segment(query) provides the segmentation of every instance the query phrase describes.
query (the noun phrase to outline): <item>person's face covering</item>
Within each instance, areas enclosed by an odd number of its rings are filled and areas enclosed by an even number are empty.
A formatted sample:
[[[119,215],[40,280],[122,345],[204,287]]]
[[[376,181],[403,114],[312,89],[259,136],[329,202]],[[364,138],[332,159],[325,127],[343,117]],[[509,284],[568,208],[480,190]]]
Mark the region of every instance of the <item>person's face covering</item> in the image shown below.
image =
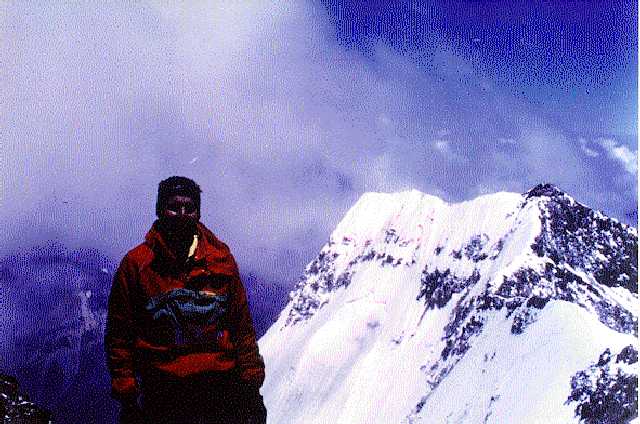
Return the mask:
[[[195,203],[191,197],[182,195],[174,195],[168,199],[159,217],[161,230],[171,242],[191,242],[194,234],[197,232],[197,223],[200,217]]]

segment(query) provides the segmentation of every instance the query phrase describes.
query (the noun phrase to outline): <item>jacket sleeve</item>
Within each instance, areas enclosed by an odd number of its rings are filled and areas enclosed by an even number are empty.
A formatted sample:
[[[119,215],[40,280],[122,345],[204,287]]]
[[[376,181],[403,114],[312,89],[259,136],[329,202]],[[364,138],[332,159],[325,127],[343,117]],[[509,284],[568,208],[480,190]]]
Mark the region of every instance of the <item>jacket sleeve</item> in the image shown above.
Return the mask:
[[[104,343],[107,363],[111,377],[111,394],[113,398],[122,401],[137,395],[137,388],[134,371],[133,348],[135,337],[132,302],[130,290],[132,282],[137,275],[134,268],[125,256],[115,274],[109,298],[107,318]]]
[[[239,276],[239,273],[234,261],[235,274],[232,279],[233,297],[231,308],[230,324],[232,328],[232,339],[236,347],[239,372],[241,380],[257,388],[261,387],[265,377],[265,366],[263,358],[259,353],[255,330],[249,308],[245,290]]]

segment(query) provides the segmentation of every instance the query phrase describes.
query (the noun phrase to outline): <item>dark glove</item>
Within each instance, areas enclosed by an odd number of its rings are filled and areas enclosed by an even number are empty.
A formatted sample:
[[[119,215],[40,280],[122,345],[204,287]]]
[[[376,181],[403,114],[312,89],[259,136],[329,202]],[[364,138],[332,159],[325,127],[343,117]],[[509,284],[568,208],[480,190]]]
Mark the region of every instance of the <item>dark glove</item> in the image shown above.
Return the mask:
[[[262,395],[260,394],[258,385],[246,384],[244,387],[244,395],[245,409],[247,413],[246,420],[246,424],[266,424],[267,416],[267,412]]]
[[[121,406],[120,413],[119,424],[144,424],[144,416],[135,396],[130,398],[122,399],[120,406]]]

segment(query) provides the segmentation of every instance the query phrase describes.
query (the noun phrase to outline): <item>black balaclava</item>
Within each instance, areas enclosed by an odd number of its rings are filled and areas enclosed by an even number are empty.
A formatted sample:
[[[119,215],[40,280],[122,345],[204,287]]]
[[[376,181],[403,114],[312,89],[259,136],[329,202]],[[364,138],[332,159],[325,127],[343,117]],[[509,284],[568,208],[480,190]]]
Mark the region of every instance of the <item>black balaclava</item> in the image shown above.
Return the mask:
[[[159,229],[168,243],[174,247],[179,255],[187,253],[182,251],[188,248],[193,239],[193,235],[197,233],[197,221],[191,218],[181,217],[168,218],[163,216],[162,213],[169,199],[173,196],[178,195],[191,197],[200,216],[201,192],[199,185],[189,178],[178,176],[173,176],[160,182],[158,189],[158,193],[156,205],[156,214],[159,219],[158,224]]]

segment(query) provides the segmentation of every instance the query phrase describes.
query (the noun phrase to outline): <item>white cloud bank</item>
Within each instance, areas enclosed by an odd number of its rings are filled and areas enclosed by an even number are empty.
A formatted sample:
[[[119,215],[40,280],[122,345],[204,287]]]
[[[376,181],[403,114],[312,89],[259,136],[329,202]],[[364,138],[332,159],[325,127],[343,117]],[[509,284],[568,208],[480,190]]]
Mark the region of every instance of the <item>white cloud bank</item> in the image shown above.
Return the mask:
[[[483,191],[524,191],[543,181],[554,182],[587,204],[593,198],[594,184],[577,146],[540,118],[543,114],[478,76],[437,33],[433,34],[433,55],[428,70],[381,43],[367,56],[339,45],[325,8],[314,3],[266,1],[244,2],[219,1],[191,3],[4,3],[0,8],[0,137],[0,225],[7,230],[0,237],[0,245],[20,250],[53,239],[71,248],[93,246],[116,258],[141,240],[152,220],[157,182],[173,174],[193,177],[203,188],[203,221],[231,245],[243,269],[286,284],[298,275],[351,205],[364,191],[393,191],[414,188],[457,202],[475,196],[480,185]],[[629,195],[607,192],[597,201],[619,212]],[[616,145],[610,150],[630,168],[629,151]],[[614,176],[600,172],[596,178],[606,190]]]
[[[638,169],[638,154],[637,150],[632,150],[628,147],[612,139],[602,138],[597,140],[598,144],[604,148],[610,158],[620,163],[626,172],[633,175],[637,175]]]
[[[600,154],[596,151],[589,147],[587,140],[583,138],[579,139],[580,146],[583,152],[589,157],[598,157]]]

